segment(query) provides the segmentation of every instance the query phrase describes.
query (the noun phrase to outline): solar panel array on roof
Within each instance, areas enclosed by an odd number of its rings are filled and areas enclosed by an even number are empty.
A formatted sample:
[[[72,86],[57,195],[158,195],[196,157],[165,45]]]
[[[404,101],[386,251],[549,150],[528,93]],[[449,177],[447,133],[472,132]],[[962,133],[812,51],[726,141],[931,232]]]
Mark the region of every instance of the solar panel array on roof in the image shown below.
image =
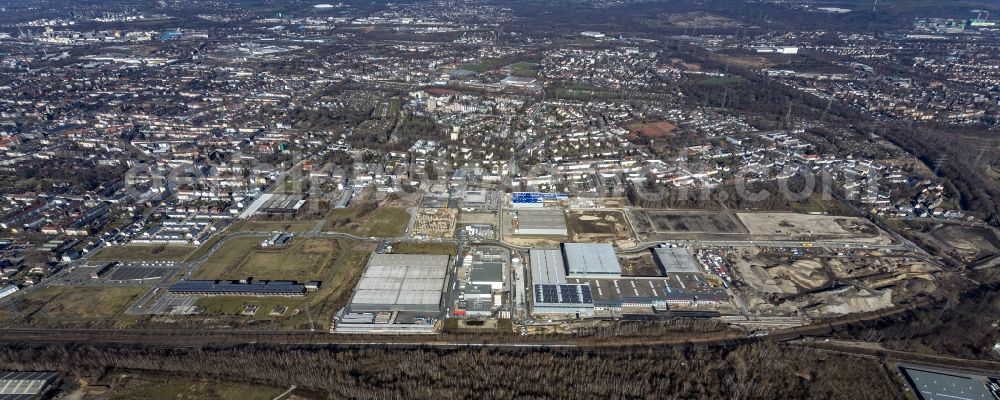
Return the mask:
[[[559,303],[558,296],[555,285],[536,285],[537,297],[537,302],[546,303]]]
[[[173,293],[190,294],[219,295],[303,295],[306,290],[303,284],[292,282],[284,282],[266,281],[246,283],[240,283],[228,281],[196,280],[185,280],[172,285],[168,290]]]
[[[699,302],[722,303],[729,301],[729,297],[724,288],[712,286],[702,279],[697,279],[701,274],[686,274],[680,273],[665,277],[638,277],[604,278],[597,277],[583,278],[567,278],[568,283],[586,285],[590,288],[593,302],[596,306],[616,307],[622,304],[648,304],[653,305],[669,303],[682,303]]]
[[[590,286],[588,285],[584,285],[582,286],[581,287],[581,303],[584,303],[589,304],[593,303],[593,299]]]
[[[564,284],[560,285],[544,284],[534,284],[535,292],[535,304],[560,304],[571,305],[592,304],[592,299],[589,286],[585,285]]]
[[[572,303],[580,303],[580,297],[578,288],[567,285],[559,285],[560,296],[561,302]]]

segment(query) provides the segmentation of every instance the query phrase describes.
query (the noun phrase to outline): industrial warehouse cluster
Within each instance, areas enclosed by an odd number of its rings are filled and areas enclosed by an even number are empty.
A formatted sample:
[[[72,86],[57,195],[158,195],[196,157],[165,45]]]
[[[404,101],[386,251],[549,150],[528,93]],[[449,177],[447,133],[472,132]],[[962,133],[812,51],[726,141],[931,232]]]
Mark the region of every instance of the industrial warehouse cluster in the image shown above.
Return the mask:
[[[581,317],[593,317],[596,311],[609,311],[643,313],[668,310],[670,304],[721,304],[730,301],[722,285],[712,284],[696,265],[696,261],[688,250],[675,248],[654,248],[655,258],[664,275],[655,276],[623,276],[621,264],[610,244],[565,243],[558,249],[533,249],[530,253],[532,295],[532,313],[541,316],[575,315]]]

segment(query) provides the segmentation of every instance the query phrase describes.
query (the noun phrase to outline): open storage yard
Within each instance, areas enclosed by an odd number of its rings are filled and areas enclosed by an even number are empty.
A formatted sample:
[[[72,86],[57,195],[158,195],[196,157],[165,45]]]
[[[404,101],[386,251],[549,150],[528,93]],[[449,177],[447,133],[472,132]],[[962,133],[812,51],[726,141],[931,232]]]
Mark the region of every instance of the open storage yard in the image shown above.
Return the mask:
[[[730,213],[722,211],[649,210],[648,210],[632,210],[633,220],[636,231],[650,240],[691,239],[716,239],[739,240],[746,237],[747,230],[739,220]]]
[[[881,230],[869,221],[860,218],[790,213],[737,213],[739,218],[748,230],[752,239],[759,240],[828,240],[845,241],[857,243],[882,244],[891,243],[891,239]]]

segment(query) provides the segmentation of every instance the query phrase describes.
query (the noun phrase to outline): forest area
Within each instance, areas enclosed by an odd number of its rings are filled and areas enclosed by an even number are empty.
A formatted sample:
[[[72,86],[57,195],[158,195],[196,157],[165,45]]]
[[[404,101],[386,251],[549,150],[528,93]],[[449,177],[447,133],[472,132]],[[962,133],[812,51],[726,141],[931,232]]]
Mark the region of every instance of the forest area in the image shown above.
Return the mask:
[[[177,349],[114,347],[11,346],[0,349],[0,364],[3,368],[26,370],[60,370],[68,373],[68,383],[82,377],[97,378],[106,374],[139,371],[182,378],[264,385],[295,385],[322,398],[402,398],[406,399],[501,398],[714,399],[902,399],[886,368],[880,362],[783,347],[768,342],[731,348],[693,347],[635,349],[579,350],[534,349],[530,350],[401,348],[284,348],[249,345],[223,348]]]
[[[995,267],[989,270],[978,271],[973,277],[985,284],[960,294],[955,294],[939,302],[905,312],[891,318],[881,319],[849,325],[837,333],[838,337],[876,342],[891,349],[931,354],[943,354],[962,358],[995,360],[1000,359],[1000,353],[993,350],[993,346],[1000,341],[1000,330],[997,326],[1000,322],[1000,271]]]

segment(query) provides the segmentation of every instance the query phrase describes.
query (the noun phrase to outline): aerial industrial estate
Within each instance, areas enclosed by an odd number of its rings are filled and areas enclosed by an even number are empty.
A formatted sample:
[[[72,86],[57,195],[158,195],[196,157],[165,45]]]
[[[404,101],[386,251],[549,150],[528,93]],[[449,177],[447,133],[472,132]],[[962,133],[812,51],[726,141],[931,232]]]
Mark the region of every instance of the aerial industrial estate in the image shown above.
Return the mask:
[[[849,398],[1000,399],[1000,25],[1000,7],[989,2],[721,0],[711,2],[596,0],[274,2],[249,0],[29,2],[0,2],[0,371],[0,398],[634,398]],[[482,363],[502,366],[503,372],[488,376]]]

